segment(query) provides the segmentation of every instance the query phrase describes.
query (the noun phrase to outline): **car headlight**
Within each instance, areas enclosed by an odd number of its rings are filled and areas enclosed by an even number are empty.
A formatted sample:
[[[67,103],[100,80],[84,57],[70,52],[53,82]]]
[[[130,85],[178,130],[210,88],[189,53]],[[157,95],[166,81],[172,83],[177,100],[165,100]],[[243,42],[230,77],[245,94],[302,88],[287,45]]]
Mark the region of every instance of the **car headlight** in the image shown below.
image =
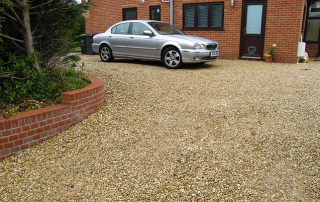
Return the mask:
[[[197,43],[195,43],[194,46],[195,49],[203,49],[207,46],[205,44],[201,44],[201,45]]]
[[[195,43],[194,46],[195,49],[200,49],[201,47],[201,45],[197,43]]]

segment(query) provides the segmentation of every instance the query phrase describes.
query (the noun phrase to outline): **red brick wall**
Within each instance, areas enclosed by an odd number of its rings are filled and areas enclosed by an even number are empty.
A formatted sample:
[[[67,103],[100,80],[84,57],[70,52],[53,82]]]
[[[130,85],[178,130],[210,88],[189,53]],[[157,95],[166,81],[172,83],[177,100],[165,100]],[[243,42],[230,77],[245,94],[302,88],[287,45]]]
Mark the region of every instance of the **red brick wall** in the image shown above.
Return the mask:
[[[304,0],[268,0],[266,25],[265,46],[265,51],[274,43],[278,44],[276,57],[276,61],[281,62],[296,62],[297,43],[301,32],[301,25],[303,17]],[[231,8],[230,0],[174,0],[174,25],[182,29],[183,11],[182,6],[186,3],[211,2],[224,2],[224,31],[205,30],[201,31],[187,31],[185,33],[197,35],[212,39],[218,41],[221,47],[221,58],[234,59],[239,58],[240,44],[240,40],[242,9],[242,0],[235,0],[235,6]],[[162,0],[146,0],[143,5],[137,0],[92,0],[93,4],[88,14],[86,21],[86,33],[96,33],[103,32],[113,24],[122,20],[122,8],[137,7],[138,15],[138,19],[149,19],[149,5],[161,5],[161,20],[169,23],[169,3],[160,3]]]
[[[277,62],[296,62],[296,58],[298,42],[301,34],[301,30],[303,17],[304,4],[304,0],[268,0],[265,40],[265,53],[271,45],[275,43],[278,45],[276,50],[276,54],[275,58]]]
[[[138,15],[138,19],[149,19],[149,6],[161,5],[161,20],[164,21],[169,22],[169,3],[161,3],[160,4],[161,0],[145,0],[144,4],[139,3],[139,0],[91,0],[92,5],[93,4],[87,14],[86,21],[86,33],[98,33],[106,31],[110,26],[122,20],[122,8],[137,7]]]
[[[72,91],[64,92],[62,96],[63,103],[61,104],[50,106],[43,108],[20,113],[7,119],[0,119],[0,161],[11,155],[12,153],[32,147],[56,135],[69,128],[76,123],[80,121],[97,110],[105,102],[104,83],[101,79],[94,78],[90,78],[91,84],[84,88]]]
[[[215,40],[219,42],[221,53],[221,58],[232,59],[236,59],[239,57],[240,43],[241,25],[242,3],[240,0],[236,1],[234,7],[232,7],[229,0],[224,1],[224,29],[220,31],[216,30],[215,31],[211,30],[193,31],[186,31],[187,34],[202,36],[211,39]],[[183,4],[187,3],[206,2],[222,2],[221,0],[201,1],[197,1],[175,0],[174,8],[175,13],[174,22],[175,26],[182,28],[183,26]]]
[[[315,58],[318,54],[319,44],[307,44],[306,51],[308,54],[310,58]]]

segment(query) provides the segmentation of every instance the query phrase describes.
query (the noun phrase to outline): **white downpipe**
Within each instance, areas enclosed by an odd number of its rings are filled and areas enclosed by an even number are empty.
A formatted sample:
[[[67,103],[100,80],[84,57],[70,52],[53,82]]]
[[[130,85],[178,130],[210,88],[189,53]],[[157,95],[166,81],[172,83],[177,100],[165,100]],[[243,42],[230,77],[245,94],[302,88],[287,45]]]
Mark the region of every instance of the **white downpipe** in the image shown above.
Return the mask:
[[[304,37],[300,36],[298,44],[297,57],[304,57],[305,55],[306,44],[307,43],[303,42],[303,38]]]
[[[170,19],[169,20],[171,25],[173,25],[174,21],[174,15],[173,17],[174,13],[174,9],[173,0],[161,0],[162,3],[170,3]]]
[[[174,9],[173,0],[170,0],[170,24],[173,25],[174,21],[174,15],[173,17],[174,13]]]

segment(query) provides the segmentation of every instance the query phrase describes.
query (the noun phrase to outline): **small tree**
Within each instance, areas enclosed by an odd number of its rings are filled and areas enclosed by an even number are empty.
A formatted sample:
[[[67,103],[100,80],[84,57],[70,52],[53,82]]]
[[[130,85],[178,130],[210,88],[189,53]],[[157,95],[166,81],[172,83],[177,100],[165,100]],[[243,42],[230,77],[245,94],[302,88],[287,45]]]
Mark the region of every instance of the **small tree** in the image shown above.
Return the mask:
[[[14,54],[24,54],[28,56],[36,54],[41,66],[45,66],[54,67],[58,58],[66,53],[69,48],[68,38],[75,27],[74,23],[77,19],[82,17],[82,14],[88,6],[87,4],[79,4],[74,0],[49,0],[45,1],[41,0],[1,0],[0,5],[0,38],[9,41],[14,48],[12,48]],[[40,73],[40,69],[38,64],[38,60],[35,60],[35,66]]]

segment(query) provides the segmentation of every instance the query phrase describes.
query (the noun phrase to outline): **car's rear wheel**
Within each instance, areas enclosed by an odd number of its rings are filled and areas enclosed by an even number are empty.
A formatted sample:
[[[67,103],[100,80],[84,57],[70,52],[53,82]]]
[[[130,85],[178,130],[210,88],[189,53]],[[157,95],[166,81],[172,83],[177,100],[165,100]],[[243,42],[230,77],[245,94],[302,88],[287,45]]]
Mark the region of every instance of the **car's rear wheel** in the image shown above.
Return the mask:
[[[114,60],[112,53],[112,52],[109,46],[105,45],[101,45],[101,46],[99,50],[100,57],[103,62],[110,62]]]
[[[162,64],[166,67],[172,69],[179,68],[182,64],[182,58],[180,53],[179,50],[173,47],[169,47],[164,50],[162,56]]]

